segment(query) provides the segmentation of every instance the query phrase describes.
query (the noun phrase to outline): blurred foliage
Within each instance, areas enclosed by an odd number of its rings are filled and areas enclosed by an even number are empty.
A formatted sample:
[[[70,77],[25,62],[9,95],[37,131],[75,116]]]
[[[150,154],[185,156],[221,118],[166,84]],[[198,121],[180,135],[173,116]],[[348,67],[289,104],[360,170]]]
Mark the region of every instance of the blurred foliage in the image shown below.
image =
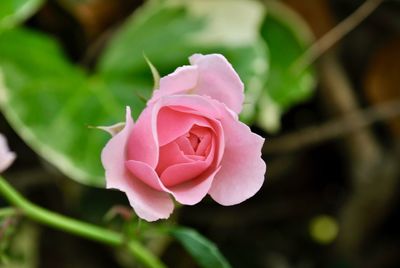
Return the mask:
[[[311,44],[313,40],[312,35],[307,25],[300,16],[282,3],[275,1],[269,1],[267,5],[268,13],[263,22],[261,30],[261,34],[268,45],[270,56],[270,73],[266,83],[266,87],[262,92],[258,105],[259,111],[257,123],[267,131],[278,131],[280,128],[281,115],[291,107],[309,98],[312,94],[316,85],[315,71],[311,65],[305,69],[296,69],[296,64],[304,52]]]
[[[124,106],[131,105],[133,118],[137,118],[146,103],[141,99],[150,97],[152,89],[150,72],[142,53],[145,53],[162,75],[170,73],[178,66],[187,64],[187,57],[194,53],[223,53],[239,73],[246,86],[246,100],[242,119],[251,124],[256,117],[257,101],[262,97],[258,105],[261,114],[276,117],[271,121],[278,122],[283,111],[308,96],[312,85],[312,77],[310,71],[295,77],[285,70],[302,52],[304,46],[291,28],[293,24],[286,23],[286,13],[270,12],[266,15],[263,4],[250,0],[183,1],[150,1],[135,11],[129,19],[117,30],[100,56],[94,73],[88,73],[80,67],[69,62],[55,41],[46,35],[27,29],[17,28],[6,31],[0,35],[1,107],[11,124],[24,140],[44,158],[56,166],[71,178],[88,185],[104,186],[103,170],[98,158],[108,136],[86,127],[91,126],[112,124],[123,120]],[[267,75],[269,60],[268,46],[272,53],[271,63],[274,67],[271,76]],[[260,126],[273,130],[267,120],[259,120]],[[269,107],[277,107],[277,113],[268,113]],[[264,104],[267,99],[275,105]]]
[[[107,134],[88,127],[93,126],[110,125],[123,120],[125,107],[129,105],[132,110],[132,116],[136,119],[145,106],[145,99],[150,98],[153,88],[150,69],[144,57],[144,53],[162,76],[172,72],[176,67],[188,64],[188,57],[195,53],[220,53],[225,55],[239,74],[245,85],[246,100],[240,119],[249,124],[254,124],[269,132],[278,131],[283,113],[311,96],[315,85],[315,75],[312,66],[304,70],[295,70],[291,68],[313,39],[306,24],[283,4],[276,2],[266,5],[262,2],[249,0],[180,0],[148,1],[138,8],[116,29],[105,31],[99,38],[107,41],[103,49],[96,42],[88,46],[85,56],[96,55],[94,66],[88,66],[84,59],[78,63],[73,63],[54,36],[40,32],[32,27],[19,25],[37,12],[44,1],[38,0],[2,0],[0,4],[0,106],[7,119],[17,133],[43,158],[58,168],[71,179],[89,186],[104,186],[104,172],[100,162],[101,149],[109,138]],[[195,231],[187,228],[176,228],[170,234],[186,248],[202,268],[231,267],[213,243]],[[85,8],[80,8],[78,20],[85,17]],[[90,19],[84,19],[88,26],[92,23]],[[88,31],[93,34],[99,30]]]
[[[0,30],[6,28],[10,28],[19,24],[24,21],[36,12],[44,2],[43,0],[2,0],[0,3]]]
[[[36,225],[25,221],[20,222],[17,217],[11,216],[13,217],[1,218],[0,221],[0,267],[13,268],[33,268],[37,267],[38,261],[38,248],[37,246],[39,238],[39,231]]]

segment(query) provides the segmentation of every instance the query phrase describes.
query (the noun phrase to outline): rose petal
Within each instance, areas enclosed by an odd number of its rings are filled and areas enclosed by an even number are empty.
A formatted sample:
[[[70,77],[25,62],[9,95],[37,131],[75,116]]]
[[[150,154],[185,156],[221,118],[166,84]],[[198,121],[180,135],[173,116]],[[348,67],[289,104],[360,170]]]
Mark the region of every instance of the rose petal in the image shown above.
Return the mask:
[[[178,147],[186,156],[191,155],[195,155],[195,152],[191,143],[186,137],[182,136],[180,137],[173,142],[178,146]]]
[[[159,175],[160,174],[168,167],[174,164],[179,163],[186,163],[194,161],[184,155],[182,150],[180,148],[176,142],[172,142],[168,144],[161,147],[160,146],[160,151],[159,162],[157,166],[156,171]]]
[[[155,190],[150,187],[139,180],[133,179],[128,182],[128,186],[131,191],[126,191],[127,196],[131,206],[132,206],[138,216],[150,222],[155,221],[161,219],[167,219],[174,209],[174,205],[168,193]]]
[[[153,221],[162,218],[167,218],[173,212],[173,202],[167,193],[157,191],[146,185],[136,178],[129,174],[125,167],[126,155],[126,147],[130,132],[133,127],[133,121],[131,117],[131,113],[129,107],[126,108],[126,123],[124,129],[112,138],[107,144],[103,150],[101,156],[102,163],[106,171],[106,184],[107,188],[111,188],[118,189],[126,193],[131,205],[139,217],[140,217],[148,221]]]
[[[192,180],[186,182],[173,187],[169,187],[170,191],[178,202],[185,205],[192,205],[196,204],[202,200],[208,193],[212,183],[215,175],[219,170],[219,168],[217,168],[209,173],[202,174],[199,178]]]
[[[198,115],[205,117],[212,120],[217,120],[221,118],[221,114],[219,104],[216,104],[211,98],[203,96],[195,95],[174,95],[170,96],[166,96],[156,103],[161,107],[167,106],[171,109],[185,113],[191,114]]]
[[[172,165],[166,168],[160,177],[163,184],[167,187],[171,187],[184,182],[191,179],[196,178],[202,173],[206,171],[214,160],[215,150],[214,152],[215,146],[215,142],[213,139],[209,139],[210,151],[209,155],[202,161],[196,161],[196,160],[189,162]]]
[[[161,176],[163,181],[165,180],[167,184],[171,183],[171,185],[168,189],[169,191],[179,203],[187,205],[192,205],[201,201],[208,192],[217,170],[217,165],[215,157],[216,147],[215,140],[211,140],[211,147],[210,152],[205,160],[187,164],[178,165],[167,168]],[[194,178],[193,179],[185,181],[185,175],[190,174],[190,178]],[[172,185],[175,183],[179,183],[173,186]],[[197,163],[197,166],[193,165]]]
[[[139,179],[147,185],[151,187],[156,190],[161,191],[163,190],[163,187],[155,170],[146,163],[138,161],[133,160],[129,160],[125,162],[126,169],[127,168],[135,178]]]
[[[8,146],[6,138],[1,134],[0,135],[0,172],[2,172],[5,170],[12,164],[16,157],[16,155],[15,153],[10,151]]]
[[[229,108],[238,114],[239,114],[242,109],[244,98],[244,86],[238,75],[231,65],[224,56],[217,54],[202,55],[200,54],[194,54],[189,59],[191,64],[198,67],[198,79],[196,87],[191,91],[195,94],[208,96],[223,103]]]
[[[153,96],[150,101],[150,103],[154,102],[160,98],[167,95],[172,95],[181,93],[189,91],[195,87],[197,83],[197,79],[198,75],[197,68],[196,66],[183,66],[176,69],[173,73],[161,78],[160,81],[160,89],[154,91]]]
[[[129,134],[133,126],[133,121],[131,117],[131,112],[129,107],[126,107],[126,120],[125,127],[117,134],[110,139],[102,151],[101,156],[101,160],[106,172],[106,188],[112,188],[119,189],[124,188],[127,175],[126,170],[124,165],[125,161],[125,149]]]
[[[264,142],[263,138],[251,132],[249,127],[236,119],[225,109],[225,115],[221,121],[225,136],[225,149],[221,164],[221,169],[216,175],[209,192],[212,198],[217,202],[223,205],[232,205],[240,203],[254,195],[261,187],[264,181],[264,175],[267,167],[261,157],[261,150]]]
[[[208,154],[210,147],[212,136],[212,134],[207,129],[194,126],[191,130],[191,132],[195,134],[199,139],[200,137],[200,141],[197,145],[196,151],[196,155],[199,155],[204,156]]]
[[[164,107],[159,110],[157,121],[157,130],[158,136],[159,146],[162,146],[171,142],[181,136],[189,132],[190,129],[195,125],[206,127],[210,126],[207,120],[203,117],[191,114],[181,112],[171,109],[167,107]]]
[[[161,180],[166,187],[171,187],[197,177],[208,168],[209,164],[204,161],[195,161],[193,162],[176,164],[169,167],[165,169],[161,176]]]
[[[159,150],[159,146],[157,140],[157,135],[153,121],[153,113],[157,113],[157,109],[153,106],[147,106],[143,111],[139,117],[137,123],[133,126],[129,136],[127,147],[127,155],[129,160],[132,160],[144,162],[151,166],[152,168],[156,167],[158,160]]]
[[[164,98],[158,102],[160,106],[166,106],[174,110],[183,112],[191,114],[199,115],[207,118],[212,128],[219,140],[217,145],[218,157],[218,163],[222,160],[223,150],[224,152],[225,138],[224,131],[221,124],[219,120],[228,112],[230,116],[237,119],[237,115],[230,111],[224,108],[225,106],[218,102],[208,97],[195,95],[178,95],[176,96],[168,96]],[[191,107],[192,109],[187,108]]]

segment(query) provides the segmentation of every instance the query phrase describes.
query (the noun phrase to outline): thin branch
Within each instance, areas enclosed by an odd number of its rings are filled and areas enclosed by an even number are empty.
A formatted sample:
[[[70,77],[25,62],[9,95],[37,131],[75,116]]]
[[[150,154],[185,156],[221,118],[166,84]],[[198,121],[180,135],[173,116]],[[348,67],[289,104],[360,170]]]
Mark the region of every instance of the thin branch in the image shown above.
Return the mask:
[[[378,7],[384,0],[366,0],[363,4],[350,15],[318,40],[297,59],[292,65],[291,70],[298,72],[300,72],[305,69],[330,48],[356,27]]]
[[[283,136],[278,138],[272,139],[266,142],[263,149],[263,153],[269,154],[278,153],[283,153],[298,150],[305,147],[317,144],[343,136],[357,130],[368,126],[377,122],[400,116],[400,100],[392,101],[379,105],[371,107],[361,111],[353,112],[348,115],[338,119],[336,119],[318,126],[309,127]]]

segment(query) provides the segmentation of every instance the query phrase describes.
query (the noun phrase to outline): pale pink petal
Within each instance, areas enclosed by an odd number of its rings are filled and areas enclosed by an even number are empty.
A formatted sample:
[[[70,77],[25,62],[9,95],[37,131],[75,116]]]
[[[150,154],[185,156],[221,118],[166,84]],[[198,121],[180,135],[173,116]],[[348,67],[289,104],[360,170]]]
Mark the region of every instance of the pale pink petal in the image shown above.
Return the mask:
[[[126,160],[126,146],[129,134],[133,126],[133,121],[131,115],[130,107],[126,107],[126,119],[125,126],[120,132],[110,139],[102,151],[101,156],[101,160],[106,172],[106,187],[111,188],[120,189],[125,188],[126,184],[125,182],[128,178],[124,164]]]
[[[163,187],[155,170],[146,163],[138,161],[133,160],[129,160],[125,162],[126,169],[127,168],[135,178],[139,179],[147,185],[151,187],[156,190],[161,191],[163,190]]]
[[[209,119],[214,120],[219,120],[222,116],[220,111],[219,104],[212,100],[211,98],[197,95],[170,95],[172,96],[167,96],[161,99],[157,104],[161,107],[166,106],[171,109],[185,113],[203,116]]]
[[[194,94],[210,96],[210,97],[224,103],[229,108],[238,114],[239,114],[242,109],[244,98],[244,86],[238,75],[231,65],[224,56],[217,54],[202,55],[200,54],[195,54],[190,57],[190,63],[193,65],[198,67],[198,81],[195,89],[191,91]]]
[[[157,139],[157,134],[153,122],[154,118],[153,113],[157,113],[157,109],[154,108],[154,106],[147,106],[140,115],[136,123],[133,127],[129,135],[127,146],[127,159],[132,160],[144,162],[151,166],[152,168],[156,167],[158,160],[159,151],[159,147]]]
[[[224,117],[221,121],[225,136],[225,148],[223,157],[220,165],[221,169],[216,175],[209,193],[214,200],[223,205],[232,205],[240,203],[254,195],[261,187],[264,181],[266,166],[261,157],[261,150],[264,142],[263,138],[251,132],[250,128],[235,118],[227,110]]]
[[[160,89],[154,91],[153,96],[150,101],[151,103],[166,95],[171,95],[178,94],[189,91],[195,87],[197,83],[197,79],[198,75],[196,66],[183,66],[176,69],[173,73],[161,78],[160,81]]]
[[[142,182],[142,181],[135,179],[128,182],[128,186],[131,191],[126,191],[127,196],[131,206],[132,206],[136,213],[140,218],[144,219],[149,222],[154,221],[161,219],[167,219],[172,212],[174,208],[173,202],[168,193],[155,190]]]
[[[0,135],[0,172],[2,172],[8,168],[14,161],[16,157],[16,155],[15,153],[10,151],[8,146],[6,138],[1,134]]]
[[[215,170],[212,170],[208,173],[202,174],[199,178],[192,180],[186,182],[173,187],[169,187],[169,189],[177,201],[182,204],[187,205],[192,205],[196,204],[202,200],[208,193],[212,183],[215,175],[219,170],[217,167]]]
[[[107,144],[103,150],[101,156],[102,163],[106,171],[106,184],[107,188],[111,188],[118,189],[126,193],[131,205],[139,217],[140,217],[148,221],[152,221],[163,218],[167,218],[173,210],[173,202],[167,193],[163,192],[157,191],[146,185],[143,182],[131,175],[125,167],[126,155],[126,147],[130,132],[133,127],[133,122],[129,107],[127,107],[126,114],[126,123],[124,129],[112,138]]]

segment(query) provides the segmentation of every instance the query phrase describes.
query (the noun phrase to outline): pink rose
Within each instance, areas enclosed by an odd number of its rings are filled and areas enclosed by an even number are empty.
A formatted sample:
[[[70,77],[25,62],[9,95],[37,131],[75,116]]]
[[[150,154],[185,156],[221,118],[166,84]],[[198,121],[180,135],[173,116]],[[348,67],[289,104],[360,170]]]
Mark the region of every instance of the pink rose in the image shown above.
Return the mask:
[[[220,54],[205,55],[196,54],[190,57],[191,66],[180,67],[173,73],[162,78],[159,86],[134,125],[128,106],[126,110],[126,123],[122,130],[109,141],[102,152],[102,162],[106,172],[107,188],[114,188],[125,192],[131,205],[139,217],[151,221],[169,217],[174,207],[171,195],[181,204],[192,205],[198,203],[208,194],[217,202],[223,205],[232,205],[237,204],[253,196],[263,184],[266,166],[261,157],[261,149],[264,142],[263,138],[251,132],[250,128],[238,120],[238,115],[241,111],[244,98],[243,85],[239,77],[227,60]]]

